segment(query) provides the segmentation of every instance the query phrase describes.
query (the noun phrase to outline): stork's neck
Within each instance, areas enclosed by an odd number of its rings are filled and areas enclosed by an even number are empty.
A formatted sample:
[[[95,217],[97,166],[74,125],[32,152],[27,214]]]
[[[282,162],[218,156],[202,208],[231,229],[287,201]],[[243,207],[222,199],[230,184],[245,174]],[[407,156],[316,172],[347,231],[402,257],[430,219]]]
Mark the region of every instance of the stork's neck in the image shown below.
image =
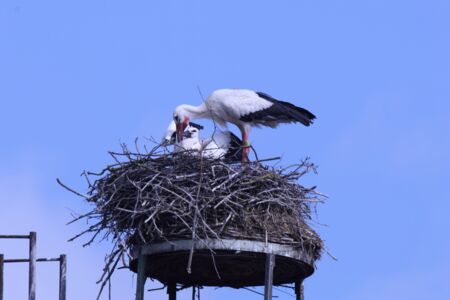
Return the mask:
[[[186,111],[189,116],[190,119],[204,119],[211,118],[211,115],[205,103],[200,104],[202,105],[197,106],[187,105],[183,105],[183,109]]]

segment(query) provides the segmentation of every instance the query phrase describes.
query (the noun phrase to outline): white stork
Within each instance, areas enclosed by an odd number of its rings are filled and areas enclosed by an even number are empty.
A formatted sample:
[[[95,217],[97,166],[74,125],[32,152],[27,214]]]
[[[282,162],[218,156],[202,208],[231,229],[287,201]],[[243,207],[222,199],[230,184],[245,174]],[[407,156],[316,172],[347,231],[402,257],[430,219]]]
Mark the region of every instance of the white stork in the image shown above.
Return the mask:
[[[237,161],[242,155],[241,140],[230,131],[217,131],[211,136],[213,137],[203,140],[199,138],[199,131],[203,129],[201,125],[191,122],[187,126],[183,132],[183,139],[179,142],[177,141],[176,132],[176,126],[173,120],[169,125],[163,139],[163,144],[169,145],[174,143],[174,152],[193,151],[193,153],[200,152],[205,157],[211,159],[223,159],[230,162]]]
[[[177,132],[176,125],[175,121],[171,121],[171,122],[166,130],[165,134],[162,141],[162,144],[167,145],[171,145],[176,143],[177,141],[177,136],[176,137]],[[195,128],[201,131],[204,127],[203,126],[193,122],[188,122],[187,126],[185,128],[183,135],[185,135],[185,131],[189,130],[190,127]],[[180,139],[178,139],[178,140],[182,140]]]
[[[199,129],[195,127],[189,125],[183,133],[183,139],[179,142],[175,143],[174,148],[174,152],[188,152],[189,154],[198,155],[202,149],[202,144],[199,138]]]
[[[248,155],[250,151],[250,146],[248,138],[252,127],[266,126],[274,128],[281,123],[292,123],[299,122],[306,126],[310,125],[316,117],[312,113],[305,109],[284,101],[278,100],[264,93],[243,89],[221,89],[213,92],[201,105],[195,106],[183,104],[176,107],[173,117],[176,124],[177,136],[182,140],[182,134],[190,120],[197,119],[211,119],[216,123],[223,127],[227,127],[227,123],[233,123],[240,129],[242,136],[242,161],[248,161]]]

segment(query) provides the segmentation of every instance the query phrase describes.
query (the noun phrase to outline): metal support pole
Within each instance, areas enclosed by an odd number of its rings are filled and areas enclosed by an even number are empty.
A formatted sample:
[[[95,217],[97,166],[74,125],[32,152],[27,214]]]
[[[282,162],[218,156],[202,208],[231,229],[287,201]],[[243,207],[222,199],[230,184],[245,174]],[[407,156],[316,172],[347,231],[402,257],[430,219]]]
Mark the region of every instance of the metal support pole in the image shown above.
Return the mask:
[[[60,255],[59,261],[60,263],[59,282],[59,300],[66,300],[66,275],[67,263],[67,259],[66,255]]]
[[[303,281],[296,281],[295,284],[295,288],[296,300],[304,300],[304,294]]]
[[[142,300],[144,299],[144,295],[146,276],[146,266],[147,256],[145,255],[140,254],[138,258],[138,271],[137,275],[136,294],[136,300]]]
[[[270,253],[269,253],[267,254],[266,254],[265,275],[265,281],[264,296],[264,300],[272,300],[272,294],[273,276],[273,272],[275,265],[275,255]]]
[[[4,278],[4,255],[2,254],[0,254],[0,300],[3,300],[3,296]]]
[[[168,296],[169,300],[176,300],[176,284],[174,283],[169,283],[167,289]]]
[[[29,294],[29,300],[35,300],[36,288],[36,232],[30,232],[29,241]]]

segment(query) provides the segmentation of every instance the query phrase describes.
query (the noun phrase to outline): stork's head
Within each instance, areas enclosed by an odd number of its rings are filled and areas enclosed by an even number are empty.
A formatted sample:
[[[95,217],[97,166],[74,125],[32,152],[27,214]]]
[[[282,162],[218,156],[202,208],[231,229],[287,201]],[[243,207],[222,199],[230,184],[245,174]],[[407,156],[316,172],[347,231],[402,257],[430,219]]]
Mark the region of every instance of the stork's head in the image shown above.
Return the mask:
[[[199,129],[193,126],[189,125],[183,133],[183,137],[189,139],[193,139],[198,140],[199,138]]]
[[[189,124],[190,116],[188,110],[186,109],[186,105],[181,105],[177,107],[176,108],[173,115],[173,119],[176,125],[176,129],[178,142],[180,142],[183,138],[183,133],[185,129],[188,125]]]

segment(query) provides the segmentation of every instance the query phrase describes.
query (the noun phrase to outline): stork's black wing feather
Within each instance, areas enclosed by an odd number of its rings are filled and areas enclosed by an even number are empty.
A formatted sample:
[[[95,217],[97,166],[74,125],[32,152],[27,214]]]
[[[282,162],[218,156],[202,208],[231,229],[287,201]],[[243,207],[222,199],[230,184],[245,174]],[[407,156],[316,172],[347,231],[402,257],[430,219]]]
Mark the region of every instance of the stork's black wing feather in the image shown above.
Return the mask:
[[[241,161],[242,157],[242,142],[239,137],[238,137],[230,131],[229,130],[230,138],[230,143],[228,147],[228,150],[224,157],[225,161],[232,162]]]
[[[316,116],[304,108],[298,107],[291,103],[279,100],[274,98],[269,95],[262,92],[256,92],[257,95],[262,98],[273,103],[273,105],[265,109],[258,111],[245,115],[240,118],[242,121],[249,122],[253,122],[268,125],[275,124],[283,122],[299,122],[306,126],[312,124]]]
[[[202,130],[205,128],[201,125],[193,122],[189,122],[189,125],[198,129],[198,130]]]
[[[169,141],[169,144],[174,144],[176,141],[176,132],[173,132]]]

